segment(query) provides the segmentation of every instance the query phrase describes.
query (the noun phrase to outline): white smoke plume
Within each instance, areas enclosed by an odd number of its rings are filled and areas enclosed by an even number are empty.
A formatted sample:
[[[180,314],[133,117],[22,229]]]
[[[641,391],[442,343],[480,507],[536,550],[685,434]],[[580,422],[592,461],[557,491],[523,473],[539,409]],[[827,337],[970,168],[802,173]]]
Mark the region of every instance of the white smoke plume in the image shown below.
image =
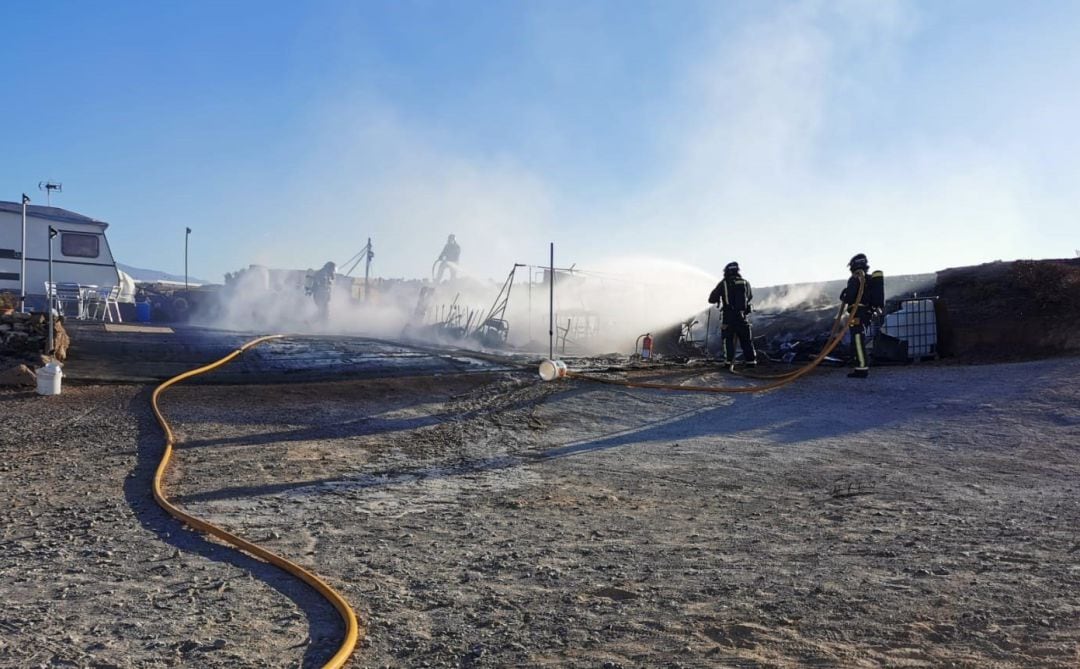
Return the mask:
[[[757,311],[773,311],[778,312],[803,307],[835,304],[837,296],[829,294],[826,289],[827,283],[823,282],[818,282],[779,287],[771,291],[763,298],[755,299],[754,306]]]
[[[530,352],[543,352],[549,345],[550,274],[546,266],[524,265],[514,268],[514,283],[479,280],[466,276],[436,284],[428,280],[372,280],[370,294],[365,292],[363,280],[337,275],[327,319],[321,319],[312,296],[304,289],[312,270],[277,270],[255,265],[230,277],[215,313],[204,315],[203,324],[231,330],[357,335],[475,347],[506,346]],[[592,267],[556,267],[554,313],[557,349],[569,353],[629,352],[639,334],[665,329],[700,310],[716,280],[706,272],[683,264],[641,257],[629,257],[602,262]],[[498,339],[481,338],[477,332],[489,318],[501,321]]]
[[[450,132],[401,113],[389,102],[369,93],[347,93],[313,120],[309,147],[290,168],[297,178],[270,203],[256,209],[253,217],[295,221],[295,234],[284,238],[253,235],[243,261],[296,269],[348,258],[373,237],[376,276],[430,278],[431,264],[449,233],[462,244],[462,271],[474,280],[459,299],[469,313],[486,312],[514,262],[545,265],[548,241],[555,241],[558,267],[577,266],[582,282],[568,284],[556,295],[560,326],[568,317],[598,320],[592,350],[627,350],[635,336],[700,313],[720,267],[736,259],[753,286],[846,278],[848,257],[865,251],[873,266],[891,275],[932,271],[1035,251],[1041,226],[1076,211],[1069,201],[1042,190],[1029,155],[960,128],[934,132],[914,125],[895,137],[872,125],[887,112],[878,96],[898,77],[904,54],[913,50],[928,8],[887,0],[809,1],[767,5],[732,33],[726,28],[681,76],[668,106],[661,105],[648,139],[663,147],[648,183],[628,185],[624,192],[593,199],[559,188],[560,179],[517,156],[458,144]],[[394,334],[411,321],[421,284],[409,284],[378,305],[333,304],[334,326],[314,323],[303,305],[278,309],[254,299],[260,319],[344,332]],[[529,284],[518,279],[508,309],[512,344],[533,345],[547,337],[546,303],[527,310]],[[803,286],[757,306],[781,309],[813,298],[814,287]],[[242,324],[253,308],[242,299],[229,316]],[[670,263],[666,268],[632,259],[643,255]],[[446,306],[455,296],[440,293],[436,303]],[[705,268],[677,272],[675,264]]]

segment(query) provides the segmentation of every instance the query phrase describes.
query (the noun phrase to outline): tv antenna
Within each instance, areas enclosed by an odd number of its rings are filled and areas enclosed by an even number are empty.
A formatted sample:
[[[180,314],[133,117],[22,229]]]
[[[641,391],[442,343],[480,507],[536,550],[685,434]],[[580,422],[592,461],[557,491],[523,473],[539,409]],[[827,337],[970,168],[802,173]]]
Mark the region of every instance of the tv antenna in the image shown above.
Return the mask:
[[[38,184],[39,190],[46,192],[47,198],[47,205],[51,207],[51,192],[62,192],[62,183],[49,181],[43,181]]]

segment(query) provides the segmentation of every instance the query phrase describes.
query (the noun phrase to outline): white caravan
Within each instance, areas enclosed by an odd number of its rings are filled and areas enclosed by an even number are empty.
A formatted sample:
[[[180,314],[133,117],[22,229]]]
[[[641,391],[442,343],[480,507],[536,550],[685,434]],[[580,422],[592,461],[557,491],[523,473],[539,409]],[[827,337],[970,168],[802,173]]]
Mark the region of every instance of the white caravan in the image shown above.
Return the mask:
[[[124,283],[111,252],[105,233],[108,223],[56,207],[27,205],[26,230],[26,292],[29,299],[44,305],[48,272],[49,225],[53,226],[59,233],[53,241],[53,282],[58,283],[74,283],[109,288]],[[21,203],[0,201],[0,291],[18,294],[20,290],[22,235]]]

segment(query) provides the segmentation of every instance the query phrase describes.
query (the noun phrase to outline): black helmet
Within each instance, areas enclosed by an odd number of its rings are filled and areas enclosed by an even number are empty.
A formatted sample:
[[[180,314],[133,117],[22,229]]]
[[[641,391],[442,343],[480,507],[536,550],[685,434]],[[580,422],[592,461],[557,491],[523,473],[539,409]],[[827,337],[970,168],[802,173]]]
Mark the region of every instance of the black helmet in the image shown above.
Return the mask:
[[[867,270],[869,267],[867,256],[863,253],[859,253],[852,257],[848,264],[850,270],[854,271],[857,270]]]
[[[740,272],[740,268],[738,263],[733,261],[727,264],[724,268],[724,276],[726,277],[738,275]]]

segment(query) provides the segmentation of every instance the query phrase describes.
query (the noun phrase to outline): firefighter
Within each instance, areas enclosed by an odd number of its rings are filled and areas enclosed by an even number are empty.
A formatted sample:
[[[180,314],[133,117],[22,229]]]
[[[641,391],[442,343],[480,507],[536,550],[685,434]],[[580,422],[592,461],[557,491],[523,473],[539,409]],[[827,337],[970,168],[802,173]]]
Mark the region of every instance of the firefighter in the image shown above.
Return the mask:
[[[318,317],[319,321],[325,323],[329,321],[329,306],[332,294],[333,284],[335,279],[336,265],[332,262],[327,262],[320,270],[315,273],[312,279],[311,293],[312,297],[316,304],[318,311]]]
[[[457,268],[457,264],[460,257],[461,250],[455,239],[455,235],[449,235],[446,243],[440,255],[436,261],[439,264],[438,273],[435,279],[436,284],[440,282],[445,271],[449,271],[451,281],[456,280]]]
[[[855,369],[848,374],[848,378],[867,378],[869,370],[868,360],[865,347],[865,328],[871,317],[871,308],[869,304],[869,295],[867,283],[867,275],[869,268],[867,255],[860,253],[851,258],[848,264],[851,274],[846,287],[840,295],[840,299],[847,308],[849,314],[854,313],[849,328],[854,355]],[[864,296],[856,301],[861,288]]]
[[[734,370],[735,352],[735,339],[737,336],[741,343],[744,363],[750,366],[757,365],[757,358],[752,339],[751,326],[747,318],[752,309],[752,290],[750,284],[741,276],[738,262],[732,262],[724,267],[724,278],[714,289],[709,297],[709,302],[717,305],[721,310],[722,317],[721,326],[725,361],[730,370]]]

